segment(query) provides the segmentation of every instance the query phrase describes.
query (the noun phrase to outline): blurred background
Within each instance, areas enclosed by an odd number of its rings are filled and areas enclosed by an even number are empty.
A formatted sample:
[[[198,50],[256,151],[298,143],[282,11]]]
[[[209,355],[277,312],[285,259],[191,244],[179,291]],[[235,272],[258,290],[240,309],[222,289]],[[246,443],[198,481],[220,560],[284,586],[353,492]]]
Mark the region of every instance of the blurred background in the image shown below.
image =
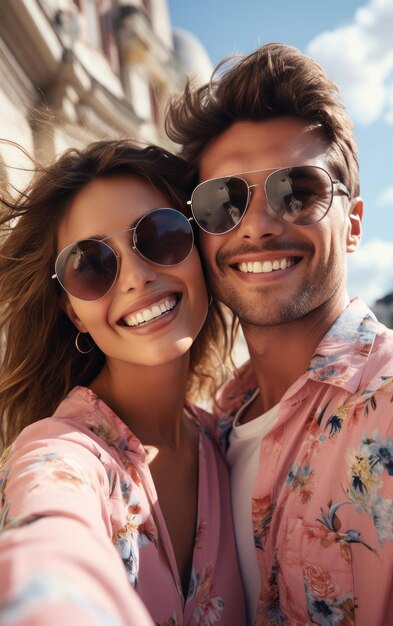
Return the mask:
[[[279,41],[296,46],[319,61],[340,87],[343,99],[353,120],[360,153],[361,193],[365,201],[364,237],[360,249],[349,257],[349,290],[351,296],[360,295],[374,310],[381,321],[393,327],[393,0],[296,0],[249,0],[243,3],[232,0],[88,0],[0,0],[0,138],[16,142],[41,161],[47,162],[69,147],[80,147],[94,140],[115,137],[128,137],[141,142],[154,142],[172,149],[164,130],[165,107],[172,94],[182,88],[186,75],[191,73],[200,84],[208,80],[214,65],[227,55],[248,52],[268,41]],[[0,183],[9,190],[23,186],[28,179],[29,160],[11,145],[3,142],[0,146]]]

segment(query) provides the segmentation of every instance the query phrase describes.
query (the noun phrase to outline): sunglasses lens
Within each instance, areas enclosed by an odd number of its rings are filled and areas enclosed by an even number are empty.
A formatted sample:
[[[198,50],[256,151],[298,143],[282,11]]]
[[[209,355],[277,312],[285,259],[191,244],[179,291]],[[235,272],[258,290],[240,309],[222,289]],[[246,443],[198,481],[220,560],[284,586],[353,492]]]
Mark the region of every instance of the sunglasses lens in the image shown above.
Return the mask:
[[[278,170],[269,175],[266,181],[266,193],[270,205],[277,214],[285,220],[298,225],[308,225],[320,221],[330,208],[332,197],[332,181],[327,171],[315,166],[300,166]]]
[[[57,260],[55,268],[59,281],[66,291],[72,295],[83,300],[97,300],[106,294],[113,284],[117,274],[117,259],[112,249],[103,242],[91,240],[83,240],[70,245],[62,251]]]
[[[213,234],[220,234],[225,233],[233,229],[242,218],[247,206],[248,194],[248,188],[246,182],[240,178],[234,177],[224,177],[222,178],[209,180],[200,184],[194,191],[192,195],[191,204],[193,215],[198,225],[207,232]]]
[[[134,242],[137,250],[143,257],[152,262],[159,265],[169,266],[176,265],[186,260],[191,252],[193,245],[193,232],[189,221],[184,215],[175,209],[164,208],[154,210],[142,218],[135,229]]]

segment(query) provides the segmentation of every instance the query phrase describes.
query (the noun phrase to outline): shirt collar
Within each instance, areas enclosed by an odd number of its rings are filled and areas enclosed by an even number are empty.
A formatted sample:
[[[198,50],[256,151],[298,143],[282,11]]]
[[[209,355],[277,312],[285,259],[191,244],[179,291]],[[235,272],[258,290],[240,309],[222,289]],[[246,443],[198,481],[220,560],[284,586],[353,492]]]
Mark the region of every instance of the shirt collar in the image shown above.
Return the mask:
[[[141,443],[128,427],[112,410],[106,403],[102,400],[89,388],[81,386],[76,386],[70,391],[65,400],[59,406],[53,415],[69,419],[77,419],[78,423],[92,432],[101,439],[103,439],[109,447],[113,447],[125,452],[131,452],[138,456],[141,460],[145,459],[146,453]],[[85,411],[81,411],[81,403],[85,404]]]
[[[373,346],[374,341],[378,331],[378,322],[375,316],[362,300],[356,298],[347,307],[333,325],[319,344],[307,370],[308,378],[316,381],[328,383],[345,389],[349,392],[355,393],[359,386],[364,368]]]

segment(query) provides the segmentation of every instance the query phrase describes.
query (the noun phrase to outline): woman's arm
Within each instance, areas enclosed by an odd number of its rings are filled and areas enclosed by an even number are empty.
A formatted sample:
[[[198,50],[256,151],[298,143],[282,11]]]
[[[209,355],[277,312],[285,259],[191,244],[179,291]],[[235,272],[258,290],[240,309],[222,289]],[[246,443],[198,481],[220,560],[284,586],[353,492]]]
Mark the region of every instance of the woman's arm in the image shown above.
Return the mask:
[[[43,626],[59,622],[63,625],[154,626],[146,610],[127,578],[123,564],[112,542],[112,531],[110,515],[109,481],[96,443],[85,434],[74,432],[65,423],[49,419],[32,425],[21,434],[8,456],[0,465],[0,622],[1,626],[16,625]]]

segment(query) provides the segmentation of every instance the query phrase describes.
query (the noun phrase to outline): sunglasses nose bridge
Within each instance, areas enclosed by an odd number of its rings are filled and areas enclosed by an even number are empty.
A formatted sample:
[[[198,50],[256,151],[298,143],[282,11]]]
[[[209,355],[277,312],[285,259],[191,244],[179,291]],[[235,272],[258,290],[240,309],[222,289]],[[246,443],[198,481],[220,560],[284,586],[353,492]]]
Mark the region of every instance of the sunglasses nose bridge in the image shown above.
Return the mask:
[[[150,262],[139,250],[132,239],[128,252],[125,248],[117,257],[117,273],[115,282],[117,282],[121,291],[126,292],[136,288],[141,288],[146,284],[155,280],[156,276],[156,271]]]
[[[116,232],[100,240],[101,241],[105,243],[107,243],[107,241],[125,234],[128,233],[133,233],[132,236],[132,240],[134,243],[135,235],[135,231],[138,225],[135,226],[131,228],[128,228],[124,230]],[[110,244],[106,244],[110,247],[111,247]]]
[[[249,208],[253,196],[253,192],[255,188],[262,187],[264,188],[265,203],[268,208],[271,209],[271,208],[266,188],[266,181],[264,181],[264,182],[247,185],[248,187],[248,192],[249,196],[248,198],[247,209]]]
[[[137,243],[137,239],[136,232],[138,224],[136,226],[114,233],[104,239],[101,240],[111,249],[113,253],[116,258],[117,266],[117,276],[119,272],[120,263],[120,259],[121,255],[108,243],[108,240],[122,236],[129,235],[129,244],[132,251],[139,256],[140,256],[136,243]]]
[[[137,248],[137,239],[136,232],[138,224],[135,226],[112,234],[103,240],[102,240],[112,252],[116,260],[116,274],[114,277],[112,285],[118,280],[121,272],[122,264],[123,268],[126,263],[124,256],[127,254],[127,249],[131,250],[133,259],[135,260],[135,256],[139,260],[147,261]],[[127,243],[119,244],[122,251],[118,251],[107,241],[109,240],[123,236],[123,240],[127,234],[128,239]]]
[[[263,187],[264,191],[263,198],[260,196],[257,202],[258,204],[257,208],[259,213],[262,209],[267,219],[271,222],[272,218],[275,222],[278,216],[280,218],[282,217],[272,204],[268,194],[268,190],[266,185],[267,179],[260,183],[247,184],[248,190],[248,196],[247,207],[245,215],[249,210],[252,200],[254,188]],[[281,218],[277,221],[281,222]]]
[[[250,196],[252,195],[252,191],[251,190],[258,187],[265,187],[265,183],[263,182],[264,183],[260,183],[250,184],[252,185],[247,184]]]

